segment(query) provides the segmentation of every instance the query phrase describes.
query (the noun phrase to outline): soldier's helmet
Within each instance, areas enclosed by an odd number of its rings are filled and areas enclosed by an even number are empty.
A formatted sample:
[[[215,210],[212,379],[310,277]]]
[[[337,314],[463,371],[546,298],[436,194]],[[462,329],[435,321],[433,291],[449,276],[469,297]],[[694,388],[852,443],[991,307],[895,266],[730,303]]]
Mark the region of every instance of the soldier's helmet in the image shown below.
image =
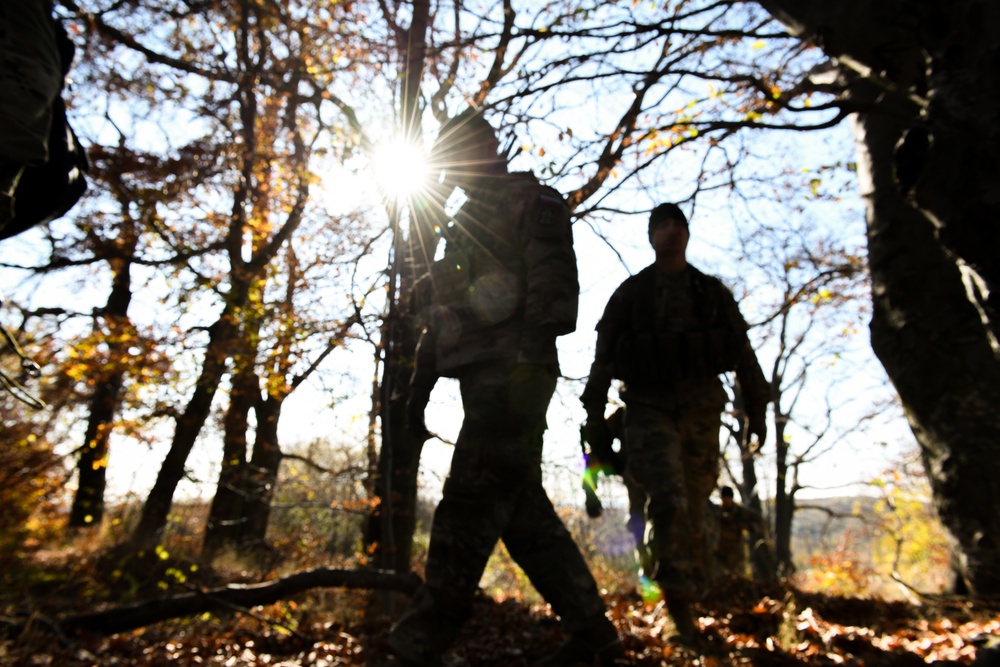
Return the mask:
[[[453,178],[476,173],[496,171],[496,167],[504,161],[497,154],[498,140],[496,131],[485,118],[480,110],[470,107],[445,122],[440,129],[432,150],[432,166],[435,171],[444,171]]]
[[[441,125],[434,147],[435,152],[447,153],[460,149],[470,143],[477,144],[497,139],[496,131],[485,118],[482,111],[473,107],[470,107],[450,119]]]

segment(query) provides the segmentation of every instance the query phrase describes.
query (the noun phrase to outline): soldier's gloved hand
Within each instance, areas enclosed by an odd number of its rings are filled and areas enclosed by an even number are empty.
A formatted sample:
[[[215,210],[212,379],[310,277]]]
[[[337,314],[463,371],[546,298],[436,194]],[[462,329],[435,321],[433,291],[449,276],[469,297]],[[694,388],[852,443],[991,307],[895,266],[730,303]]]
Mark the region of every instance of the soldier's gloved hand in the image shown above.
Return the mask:
[[[591,518],[599,518],[603,512],[603,506],[601,501],[596,492],[601,467],[590,455],[586,462],[586,467],[582,476],[581,486],[585,493],[585,506],[587,514]]]
[[[590,518],[599,518],[603,512],[603,506],[601,501],[593,489],[584,482],[583,487],[585,494],[585,506],[587,514]]]

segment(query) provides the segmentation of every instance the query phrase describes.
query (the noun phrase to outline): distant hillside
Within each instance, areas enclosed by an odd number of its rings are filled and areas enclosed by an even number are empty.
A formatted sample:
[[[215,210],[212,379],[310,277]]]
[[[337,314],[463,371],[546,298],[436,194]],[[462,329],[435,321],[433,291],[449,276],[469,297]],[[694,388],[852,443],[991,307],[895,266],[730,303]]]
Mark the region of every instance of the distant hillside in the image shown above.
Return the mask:
[[[853,496],[799,501],[793,524],[793,553],[797,556],[806,556],[818,552],[828,551],[837,547],[849,535],[859,548],[874,538],[876,512],[875,507],[876,499],[871,497]]]

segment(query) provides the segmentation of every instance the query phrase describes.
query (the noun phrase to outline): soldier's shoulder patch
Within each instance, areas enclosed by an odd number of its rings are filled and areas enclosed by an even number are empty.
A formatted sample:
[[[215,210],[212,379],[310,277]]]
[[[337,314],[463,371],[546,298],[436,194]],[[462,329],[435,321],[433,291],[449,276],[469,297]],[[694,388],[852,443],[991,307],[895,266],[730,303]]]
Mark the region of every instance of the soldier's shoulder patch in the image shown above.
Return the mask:
[[[562,198],[556,193],[542,191],[535,197],[531,207],[531,213],[534,224],[540,227],[561,227],[568,218],[568,209]]]

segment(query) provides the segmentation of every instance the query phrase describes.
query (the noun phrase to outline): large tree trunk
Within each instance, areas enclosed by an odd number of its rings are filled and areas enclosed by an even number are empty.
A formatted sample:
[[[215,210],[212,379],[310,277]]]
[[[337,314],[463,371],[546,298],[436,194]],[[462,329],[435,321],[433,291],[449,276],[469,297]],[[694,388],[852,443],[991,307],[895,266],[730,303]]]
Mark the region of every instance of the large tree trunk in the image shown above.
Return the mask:
[[[760,0],[794,34],[817,44],[859,78],[851,99],[870,109],[856,118],[860,184],[867,203],[869,254],[874,303],[871,328],[873,347],[896,388],[922,451],[940,516],[958,542],[971,591],[980,595],[1000,595],[1000,496],[994,490],[1000,471],[996,449],[1000,420],[994,401],[1000,393],[1000,362],[996,338],[995,303],[1000,285],[1000,164],[996,157],[1000,152],[1000,43],[993,28],[1000,20],[1000,4],[990,0],[967,0],[926,2],[847,0],[836,1]]]
[[[1000,365],[976,306],[970,301],[961,270],[938,242],[930,217],[900,196],[893,186],[893,151],[902,129],[889,118],[868,114],[857,118],[859,169],[868,206],[869,263],[872,275],[874,304],[871,331],[873,348],[899,392],[912,428],[919,441],[940,516],[959,543],[971,591],[985,595],[1000,595],[1000,499],[995,490],[1000,471],[996,440],[1000,434],[1000,414],[994,401],[1000,394]]]

